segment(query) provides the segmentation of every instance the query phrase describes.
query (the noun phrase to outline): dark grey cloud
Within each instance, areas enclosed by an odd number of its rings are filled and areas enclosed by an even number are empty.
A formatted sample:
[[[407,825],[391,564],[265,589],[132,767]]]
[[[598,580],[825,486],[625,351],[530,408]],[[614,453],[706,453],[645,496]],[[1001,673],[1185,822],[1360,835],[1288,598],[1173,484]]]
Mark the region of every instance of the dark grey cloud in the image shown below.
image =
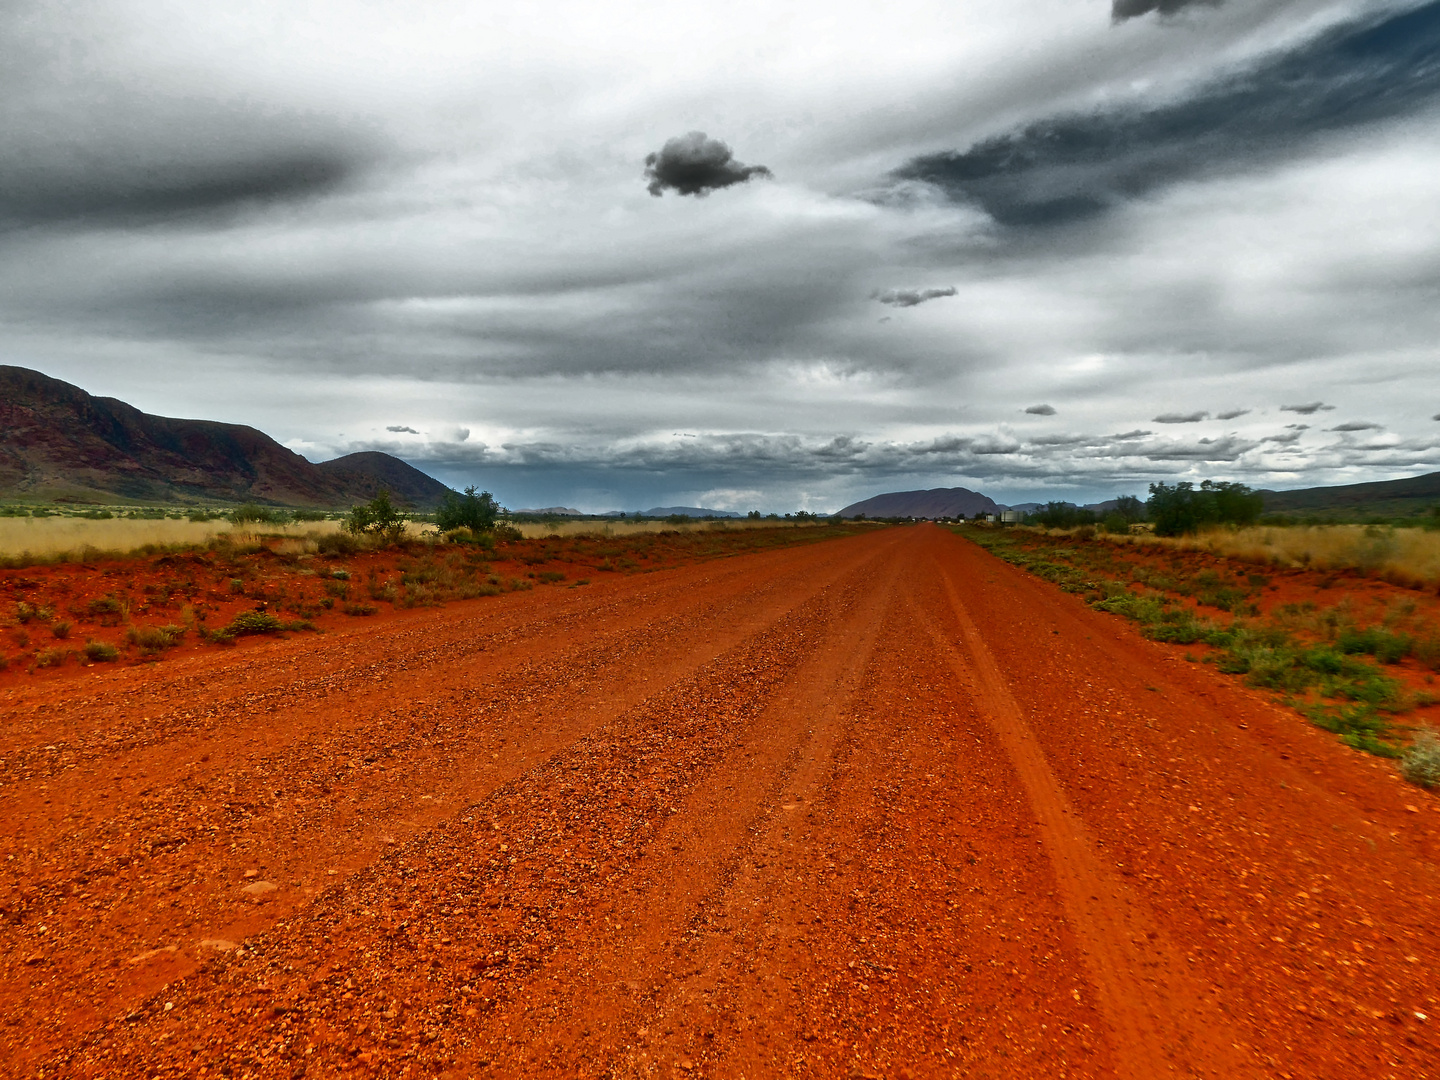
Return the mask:
[[[875,292],[872,297],[883,304],[900,307],[913,307],[934,299],[955,296],[958,292],[954,286],[919,289],[893,289]]]
[[[1167,424],[1175,424],[1196,423],[1207,419],[1210,415],[1206,410],[1188,413],[1178,413],[1174,412],[1164,413],[1152,418],[1152,422]]]
[[[1299,430],[1294,430],[1284,434],[1280,434],[1264,437],[1260,442],[1287,446],[1295,444],[1302,436],[1303,432]]]
[[[1112,19],[1117,22],[1123,21],[1157,11],[1162,16],[1172,15],[1188,7],[1201,6],[1217,7],[1223,0],[1112,0]]]
[[[1052,416],[1056,414],[1057,410],[1052,406],[1048,404],[1038,404],[1026,408],[1024,411],[1028,414],[1044,416]]]
[[[417,435],[421,433],[412,427],[401,425],[391,425],[386,428],[387,432],[398,433],[405,433]]]
[[[704,132],[692,131],[686,135],[668,139],[660,151],[649,154],[645,159],[645,174],[650,194],[659,198],[667,188],[683,195],[703,196],[714,190],[746,182],[755,177],[773,177],[771,170],[763,165],[747,166],[734,159],[732,149],[723,141],[709,138]]]
[[[1344,433],[1377,430],[1383,430],[1383,425],[1378,423],[1362,421],[1350,421],[1325,430],[1333,432],[1339,432]]]
[[[1309,403],[1286,405],[1279,406],[1281,411],[1287,411],[1305,415],[1312,415],[1319,411],[1333,411],[1336,407],[1320,401],[1309,402]]]
[[[1325,32],[1298,47],[1268,57],[1245,72],[1206,84],[1179,100],[1147,106],[1123,105],[1048,118],[1016,131],[982,140],[968,149],[920,156],[896,171],[896,179],[929,182],[958,202],[977,204],[1001,225],[1046,226],[1084,219],[1178,181],[1233,172],[1297,153],[1318,137],[1418,111],[1440,99],[1440,0],[1434,0],[1408,12],[1356,20]]]
[[[1224,421],[1238,418],[1246,415],[1250,413],[1251,409],[1236,409],[1229,410],[1216,414],[1216,419]]]
[[[1144,429],[1136,429],[1111,436],[1111,438],[1117,441],[1124,441],[1142,438],[1150,436],[1154,434],[1152,431]]]

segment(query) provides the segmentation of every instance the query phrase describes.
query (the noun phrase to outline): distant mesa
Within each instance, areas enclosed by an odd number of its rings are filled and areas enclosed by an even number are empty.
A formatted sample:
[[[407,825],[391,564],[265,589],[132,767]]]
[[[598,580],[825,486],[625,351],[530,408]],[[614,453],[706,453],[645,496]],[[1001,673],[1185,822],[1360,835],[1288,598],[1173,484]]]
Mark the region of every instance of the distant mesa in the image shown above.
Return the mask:
[[[419,510],[437,506],[449,488],[399,459],[379,452],[360,452],[316,465],[251,426],[153,416],[114,398],[95,397],[73,385],[29,369],[0,365],[0,498],[58,502],[255,502],[285,506],[343,508],[371,498],[384,487],[398,504]]]
[[[645,517],[658,517],[683,516],[697,518],[713,517],[720,518],[738,518],[744,516],[737,512],[695,507],[675,506],[673,507],[655,507],[643,512]]]
[[[835,517],[852,518],[862,515],[872,518],[905,517],[925,518],[972,517],[978,513],[998,513],[1004,508],[985,495],[960,487],[881,494],[845,507],[836,513]]]
[[[511,512],[517,514],[540,516],[585,516],[581,510],[560,506],[532,509],[518,509]]]

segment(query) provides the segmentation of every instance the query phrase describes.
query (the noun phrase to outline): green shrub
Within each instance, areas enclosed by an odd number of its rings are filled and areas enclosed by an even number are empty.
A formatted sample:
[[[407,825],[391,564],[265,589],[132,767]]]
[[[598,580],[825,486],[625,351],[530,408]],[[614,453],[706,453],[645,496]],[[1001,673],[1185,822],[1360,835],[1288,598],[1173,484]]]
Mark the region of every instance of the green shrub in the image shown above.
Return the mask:
[[[353,507],[346,519],[344,528],[354,536],[366,535],[378,537],[390,543],[398,542],[405,532],[406,515],[392,503],[388,490],[382,490],[370,502]]]
[[[442,533],[464,530],[476,537],[493,529],[502,509],[489,491],[478,493],[473,485],[466,488],[464,493],[447,492],[434,516],[435,523]]]
[[[280,619],[266,612],[252,611],[238,613],[222,631],[232,637],[254,634],[279,633],[284,627]]]
[[[1432,729],[1422,728],[1415,736],[1411,744],[1400,756],[1400,771],[1406,780],[1424,788],[1434,788],[1440,785],[1440,738]]]
[[[37,655],[34,662],[36,667],[58,667],[63,665],[72,655],[71,651],[58,648],[51,648],[42,651]]]
[[[1150,484],[1150,496],[1146,504],[1149,518],[1155,525],[1155,533],[1160,536],[1175,536],[1198,531],[1203,526],[1214,524],[1249,525],[1256,520],[1263,509],[1263,497],[1244,484],[1229,482],[1204,480],[1198,490],[1189,482],[1180,482],[1172,486],[1162,483]]]
[[[54,623],[51,628],[52,635],[57,639],[64,640],[68,638],[72,628],[72,624],[68,621],[61,620]]]
[[[95,663],[116,661],[119,657],[120,651],[116,646],[104,642],[89,640],[85,646],[83,652],[90,661]]]
[[[342,610],[345,614],[353,616],[369,616],[375,614],[377,609],[374,605],[358,602],[353,603],[347,603],[342,606]]]

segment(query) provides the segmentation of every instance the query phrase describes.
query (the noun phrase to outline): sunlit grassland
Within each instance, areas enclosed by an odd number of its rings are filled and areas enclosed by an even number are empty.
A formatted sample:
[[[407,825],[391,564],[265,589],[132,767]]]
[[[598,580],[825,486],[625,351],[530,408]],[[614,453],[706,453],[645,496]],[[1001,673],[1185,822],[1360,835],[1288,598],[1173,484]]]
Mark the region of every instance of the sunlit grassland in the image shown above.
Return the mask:
[[[1354,571],[1408,587],[1432,587],[1440,585],[1440,531],[1418,528],[1368,525],[1320,525],[1316,526],[1257,526],[1241,528],[1219,528],[1181,537],[1158,537],[1148,534],[1115,535],[1092,531],[1095,539],[1122,546],[1202,551],[1252,564],[1283,569],[1304,568],[1327,571]],[[1082,530],[1035,530],[1056,535],[1073,535]]]
[[[97,520],[59,515],[41,518],[17,517],[0,518],[0,558],[24,561],[31,558],[42,561],[82,557],[89,553],[126,554],[148,548],[174,548],[206,545],[221,537],[239,540],[254,533],[254,528],[238,528],[227,520],[195,521],[180,519],[141,519],[119,518]],[[341,524],[339,520],[263,526],[263,533],[300,539],[312,534],[319,535],[339,531]]]

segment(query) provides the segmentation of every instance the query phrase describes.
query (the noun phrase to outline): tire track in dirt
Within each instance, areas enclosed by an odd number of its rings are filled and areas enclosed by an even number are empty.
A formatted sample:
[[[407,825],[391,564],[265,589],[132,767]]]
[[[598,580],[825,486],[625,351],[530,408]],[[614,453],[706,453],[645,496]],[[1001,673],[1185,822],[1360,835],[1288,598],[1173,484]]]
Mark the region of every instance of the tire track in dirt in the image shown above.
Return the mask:
[[[1161,925],[1113,868],[1098,856],[1081,818],[1067,797],[982,635],[958,594],[946,568],[937,566],[963,651],[932,623],[929,629],[936,648],[956,672],[974,687],[977,699],[1024,785],[1074,931],[1084,947],[1087,965],[1109,1023],[1120,1076],[1139,1079],[1172,1073],[1226,1077],[1255,1075],[1254,1068],[1232,1047],[1222,1014],[1207,1007],[1207,995],[1185,970],[1178,951],[1169,943]]]

